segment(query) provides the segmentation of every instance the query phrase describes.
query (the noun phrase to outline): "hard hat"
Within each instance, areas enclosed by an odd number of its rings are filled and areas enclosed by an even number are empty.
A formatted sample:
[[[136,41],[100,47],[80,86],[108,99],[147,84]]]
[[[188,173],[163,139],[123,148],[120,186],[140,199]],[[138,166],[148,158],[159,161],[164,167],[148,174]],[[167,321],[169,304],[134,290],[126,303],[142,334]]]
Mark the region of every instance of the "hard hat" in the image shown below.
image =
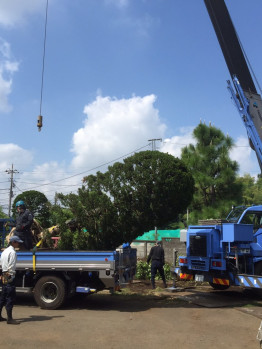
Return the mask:
[[[21,206],[25,207],[25,205],[24,201],[21,200],[16,203],[16,207],[20,207]]]
[[[10,243],[13,242],[23,243],[23,242],[18,236],[14,235],[10,237],[9,241]]]

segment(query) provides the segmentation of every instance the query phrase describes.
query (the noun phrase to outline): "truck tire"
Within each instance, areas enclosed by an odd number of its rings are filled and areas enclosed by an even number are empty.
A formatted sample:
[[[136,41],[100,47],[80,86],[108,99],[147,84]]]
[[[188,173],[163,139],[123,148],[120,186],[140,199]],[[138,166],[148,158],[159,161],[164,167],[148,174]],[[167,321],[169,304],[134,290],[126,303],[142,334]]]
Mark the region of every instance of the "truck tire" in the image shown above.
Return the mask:
[[[64,281],[60,278],[56,276],[44,276],[39,279],[36,284],[34,290],[34,298],[37,304],[43,309],[50,309],[50,310],[59,308],[64,302],[66,298],[66,286]]]
[[[225,285],[217,284],[210,282],[209,283],[210,285],[213,289],[218,290],[225,290],[229,288],[231,286],[229,285]]]

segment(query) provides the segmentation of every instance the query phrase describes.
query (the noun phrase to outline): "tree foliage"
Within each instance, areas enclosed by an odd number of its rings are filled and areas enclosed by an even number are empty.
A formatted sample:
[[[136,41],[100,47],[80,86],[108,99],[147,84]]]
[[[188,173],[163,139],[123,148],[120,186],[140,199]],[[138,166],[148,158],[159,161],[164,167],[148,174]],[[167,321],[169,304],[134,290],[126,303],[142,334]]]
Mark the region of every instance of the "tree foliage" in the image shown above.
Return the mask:
[[[0,219],[8,218],[8,217],[3,211],[2,207],[0,205]]]
[[[78,190],[78,195],[60,195],[59,198],[64,206],[70,208],[78,222],[87,229],[89,248],[114,248],[124,242],[130,242],[145,231],[156,227],[160,227],[177,218],[178,214],[184,211],[192,200],[194,183],[193,178],[182,161],[168,154],[161,153],[157,151],[144,151],[125,159],[123,163],[118,162],[111,166],[106,173],[99,173],[84,178],[82,188]]]
[[[229,152],[233,145],[233,141],[229,136],[225,136],[222,131],[212,126],[207,126],[201,123],[193,130],[193,135],[196,141],[196,145],[190,145],[182,149],[182,159],[191,171],[195,181],[195,191],[193,203],[193,208],[200,210],[204,207],[217,207],[221,201],[232,201],[239,200],[241,192],[241,185],[236,181],[238,168],[237,162],[230,159]]]
[[[252,177],[248,174],[246,174],[242,177],[238,177],[237,181],[242,187],[242,199],[240,203],[240,204],[245,205],[261,204],[262,202],[262,178],[258,176],[257,180],[253,177]]]
[[[48,200],[44,194],[38,191],[32,190],[28,191],[26,191],[22,193],[17,196],[16,197],[13,203],[12,208],[13,215],[15,216],[16,212],[16,206],[15,206],[17,201],[22,200],[25,202],[27,208],[33,213],[35,218],[39,221],[42,227],[45,228],[49,226],[50,224],[50,204]]]
[[[121,233],[118,229],[117,223],[118,221],[117,211],[107,195],[100,192],[91,191],[83,187],[78,190],[78,195],[74,194],[64,195],[60,193],[58,197],[64,207],[69,207],[77,223],[77,226],[74,232],[71,232],[71,242],[73,248],[89,249],[93,250],[102,249],[110,249],[114,248],[122,242]],[[66,247],[69,248],[68,242]],[[68,232],[64,235],[68,236]]]

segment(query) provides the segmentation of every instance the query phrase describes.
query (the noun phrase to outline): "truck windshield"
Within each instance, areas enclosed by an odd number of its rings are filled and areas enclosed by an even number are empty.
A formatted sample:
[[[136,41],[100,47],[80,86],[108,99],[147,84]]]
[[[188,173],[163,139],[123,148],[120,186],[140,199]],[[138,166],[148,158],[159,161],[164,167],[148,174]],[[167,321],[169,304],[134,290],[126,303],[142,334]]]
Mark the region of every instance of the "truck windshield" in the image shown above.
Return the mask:
[[[246,208],[247,207],[235,207],[230,213],[227,218],[227,221],[231,223],[249,224],[253,224],[253,229],[254,233],[260,228],[262,228],[262,216],[261,212],[256,211],[248,210],[241,219],[241,221],[239,221],[240,218],[243,212]]]
[[[232,209],[232,210],[227,217],[226,220],[231,223],[235,223],[238,222],[239,219],[242,214],[246,208],[246,206],[239,206]]]

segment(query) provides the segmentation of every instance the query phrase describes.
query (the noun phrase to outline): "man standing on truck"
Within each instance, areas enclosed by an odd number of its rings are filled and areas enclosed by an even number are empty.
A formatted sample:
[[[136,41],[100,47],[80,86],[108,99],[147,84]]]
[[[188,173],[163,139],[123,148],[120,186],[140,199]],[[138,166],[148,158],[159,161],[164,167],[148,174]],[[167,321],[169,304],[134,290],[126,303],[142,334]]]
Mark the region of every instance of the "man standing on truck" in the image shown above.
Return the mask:
[[[4,250],[1,254],[1,258],[2,274],[1,279],[2,287],[2,291],[0,299],[0,321],[5,321],[6,319],[2,317],[1,313],[4,306],[5,306],[7,314],[7,324],[11,324],[16,325],[20,323],[13,319],[12,314],[13,307],[16,296],[15,278],[16,268],[16,263],[17,257],[15,248],[19,248],[19,244],[24,243],[19,237],[14,235],[10,239],[9,243],[9,247]]]
[[[155,245],[151,249],[149,255],[147,259],[147,263],[149,263],[151,259],[152,260],[151,265],[151,280],[152,288],[155,289],[155,278],[157,271],[158,270],[163,281],[165,289],[167,286],[163,267],[165,263],[165,257],[164,250],[161,245],[161,241],[157,241]]]
[[[33,221],[33,214],[27,209],[25,203],[21,200],[16,203],[17,212],[18,212],[15,223],[9,222],[5,225],[8,225],[16,228],[14,232],[14,235],[18,236],[23,242],[24,240],[23,246],[28,250],[32,249],[33,245],[32,238],[32,233],[31,228]]]

